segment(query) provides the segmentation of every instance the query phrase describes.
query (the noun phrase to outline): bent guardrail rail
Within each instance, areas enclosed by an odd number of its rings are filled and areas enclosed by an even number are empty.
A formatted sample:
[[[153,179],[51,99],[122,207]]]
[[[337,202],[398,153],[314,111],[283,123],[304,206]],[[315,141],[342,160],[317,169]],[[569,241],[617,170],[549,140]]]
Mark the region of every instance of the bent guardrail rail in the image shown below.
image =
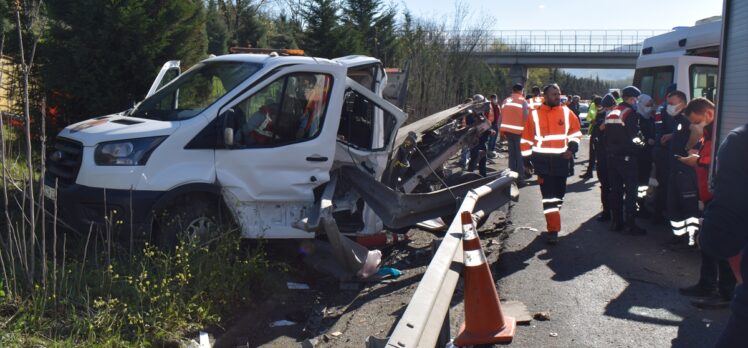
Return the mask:
[[[452,297],[463,267],[462,232],[461,219],[456,215],[450,226],[411,299],[404,313],[386,343],[372,337],[366,340],[369,348],[395,347],[399,348],[443,346],[450,339],[449,310]],[[457,215],[464,211],[468,211],[480,216],[493,210],[484,210],[486,204],[502,206],[517,196],[516,186],[512,185],[517,177],[517,173],[511,173],[467,192],[461,203]]]

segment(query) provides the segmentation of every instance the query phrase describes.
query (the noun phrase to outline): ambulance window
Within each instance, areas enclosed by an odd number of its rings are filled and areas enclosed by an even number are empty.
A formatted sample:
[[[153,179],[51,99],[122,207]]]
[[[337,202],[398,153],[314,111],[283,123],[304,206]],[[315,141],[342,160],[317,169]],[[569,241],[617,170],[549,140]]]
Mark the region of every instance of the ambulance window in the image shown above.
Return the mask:
[[[332,76],[325,74],[303,73],[297,73],[282,77],[274,81],[259,91],[235,105],[232,122],[229,126],[234,129],[234,143],[237,148],[264,147],[280,146],[315,138],[321,131],[323,124],[332,84]]]
[[[691,94],[691,98],[704,97],[713,102],[717,91],[717,80],[718,70],[717,66],[703,65],[692,65],[689,70]]]
[[[659,104],[665,102],[665,94],[667,87],[671,85],[673,81],[673,66],[660,66],[662,67],[642,68],[637,69],[635,73],[634,84],[636,86],[640,89],[642,93],[652,96],[655,101],[655,104]]]

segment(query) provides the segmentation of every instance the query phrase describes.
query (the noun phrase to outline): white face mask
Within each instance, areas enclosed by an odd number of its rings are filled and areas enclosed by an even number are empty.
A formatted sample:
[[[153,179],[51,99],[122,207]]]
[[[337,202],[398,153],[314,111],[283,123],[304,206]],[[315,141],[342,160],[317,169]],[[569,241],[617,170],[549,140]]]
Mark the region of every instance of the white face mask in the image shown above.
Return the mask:
[[[668,104],[667,107],[667,113],[672,116],[675,116],[679,114],[680,112],[677,105],[672,105]]]

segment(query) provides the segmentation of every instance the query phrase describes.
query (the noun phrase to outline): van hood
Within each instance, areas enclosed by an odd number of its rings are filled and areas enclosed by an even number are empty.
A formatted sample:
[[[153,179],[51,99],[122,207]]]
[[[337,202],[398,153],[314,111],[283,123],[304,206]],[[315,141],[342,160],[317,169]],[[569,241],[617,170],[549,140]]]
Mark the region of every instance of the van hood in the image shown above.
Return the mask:
[[[179,122],[160,121],[140,118],[128,117],[120,113],[111,115],[98,117],[90,119],[68,126],[57,135],[59,136],[74,140],[81,142],[85,146],[94,146],[99,143],[103,142],[127,139],[140,138],[155,136],[168,136],[175,132],[179,126]]]

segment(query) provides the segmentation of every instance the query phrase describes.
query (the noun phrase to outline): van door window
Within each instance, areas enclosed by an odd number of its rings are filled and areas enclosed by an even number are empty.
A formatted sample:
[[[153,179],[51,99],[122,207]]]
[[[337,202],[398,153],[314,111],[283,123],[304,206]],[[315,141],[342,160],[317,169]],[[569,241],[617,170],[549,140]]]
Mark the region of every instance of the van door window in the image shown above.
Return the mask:
[[[692,65],[689,70],[691,94],[691,98],[703,97],[708,99],[713,102],[717,91],[717,81],[718,69],[716,66],[702,65]]]
[[[234,142],[238,148],[265,147],[281,146],[314,138],[320,133],[323,124],[332,85],[332,76],[325,74],[303,73],[296,73],[281,77],[246,99],[240,102],[234,107],[235,115],[231,126],[234,130]]]
[[[391,139],[395,131],[395,127],[397,120],[393,115],[377,106],[374,102],[368,99],[356,91],[350,89],[346,91],[338,134],[338,139],[358,149],[375,151],[384,149]]]

